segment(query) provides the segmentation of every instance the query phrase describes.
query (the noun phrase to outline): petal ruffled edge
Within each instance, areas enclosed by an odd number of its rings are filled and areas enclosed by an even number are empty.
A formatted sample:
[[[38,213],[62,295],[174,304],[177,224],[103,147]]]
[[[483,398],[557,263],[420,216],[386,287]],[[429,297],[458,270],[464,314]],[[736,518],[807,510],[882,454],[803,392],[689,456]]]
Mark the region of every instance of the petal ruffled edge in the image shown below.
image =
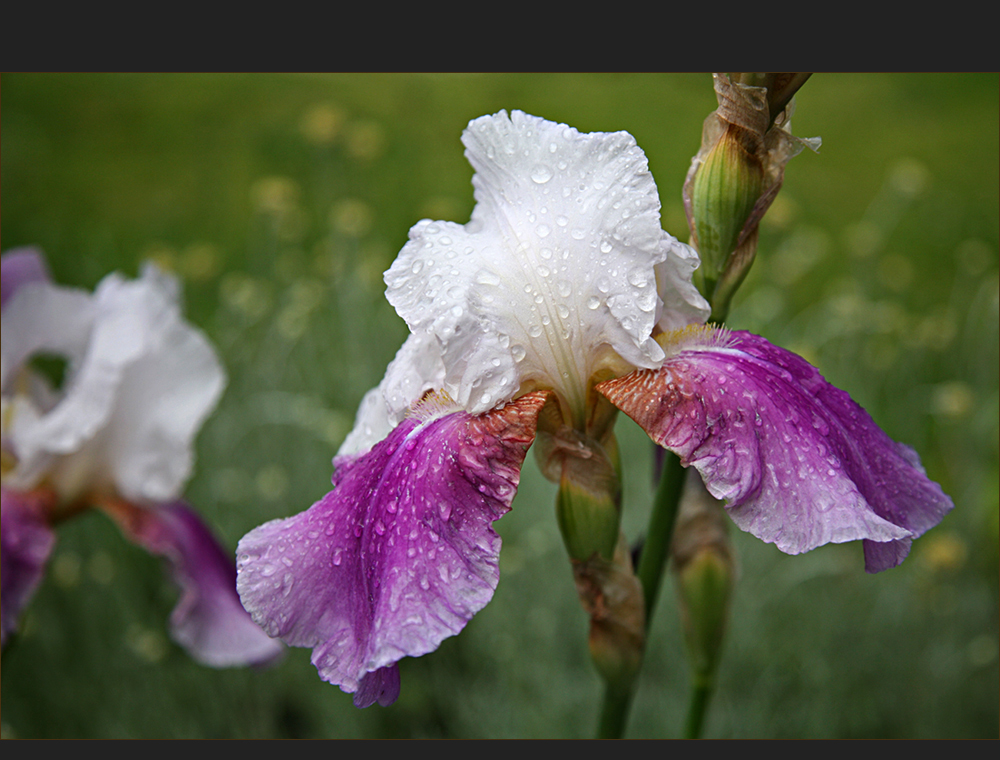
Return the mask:
[[[911,541],[939,522],[954,505],[937,484],[928,479],[914,451],[891,440],[847,393],[832,386],[806,360],[748,333],[698,327],[677,333],[664,341],[669,355],[660,370],[638,372],[600,384],[597,389],[640,425],[656,443],[677,453],[685,466],[696,466],[714,497],[728,500],[726,507],[738,527],[794,555],[828,543],[864,539],[867,571],[876,572],[898,565],[907,555]]]

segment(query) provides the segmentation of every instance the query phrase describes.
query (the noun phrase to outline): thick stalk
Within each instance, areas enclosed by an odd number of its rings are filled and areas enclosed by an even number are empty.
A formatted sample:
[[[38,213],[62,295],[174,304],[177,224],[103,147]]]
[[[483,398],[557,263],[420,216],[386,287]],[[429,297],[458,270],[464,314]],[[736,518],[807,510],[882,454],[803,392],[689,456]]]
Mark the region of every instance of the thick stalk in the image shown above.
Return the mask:
[[[673,531],[685,477],[685,473],[678,457],[670,452],[666,452],[655,497],[646,540],[641,553],[637,574],[643,590],[645,613],[645,625],[648,633],[653,612],[669,554]],[[598,738],[623,738],[635,685],[634,681],[626,687],[609,684],[606,690],[597,734]]]

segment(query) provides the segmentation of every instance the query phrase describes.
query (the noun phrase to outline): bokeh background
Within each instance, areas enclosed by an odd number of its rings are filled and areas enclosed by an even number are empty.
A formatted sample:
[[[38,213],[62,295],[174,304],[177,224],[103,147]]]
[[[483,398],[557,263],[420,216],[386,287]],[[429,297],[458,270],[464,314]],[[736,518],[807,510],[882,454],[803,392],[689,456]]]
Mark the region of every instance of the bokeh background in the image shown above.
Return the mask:
[[[2,247],[40,245],[60,283],[91,288],[112,269],[135,277],[143,260],[154,259],[183,278],[188,317],[212,338],[229,372],[228,392],[198,438],[198,466],[186,493],[229,548],[258,523],[304,510],[328,490],[332,456],[351,426],[359,398],[379,380],[407,331],[383,297],[382,276],[419,218],[467,221],[474,201],[459,134],[472,117],[516,108],[588,131],[629,130],[644,150],[661,194],[664,228],[687,239],[680,190],[705,117],[716,105],[709,74],[558,74],[130,75],[5,74],[2,78]],[[918,449],[928,473],[955,499],[955,511],[918,542],[901,568],[868,577],[858,545],[829,546],[795,558],[732,529],[741,572],[717,692],[704,733],[715,738],[997,738],[998,724],[998,77],[994,74],[817,74],[802,88],[793,124],[796,135],[823,137],[820,154],[804,153],[789,164],[783,191],[763,222],[757,263],[736,299],[730,322],[801,353],[869,410],[891,436]],[[586,628],[554,518],[555,492],[529,456],[513,511],[496,525],[504,540],[499,588],[491,605],[433,655],[402,661],[402,695],[394,707],[357,710],[337,687],[319,681],[306,650],[294,650],[269,670],[213,670],[195,664],[167,637],[165,623],[177,597],[155,559],[126,542],[100,513],[61,524],[50,570],[2,661],[2,736],[68,738],[588,737],[594,730],[602,688],[586,652]],[[667,583],[657,614],[627,736],[664,739],[680,735],[687,695],[687,672],[672,590]],[[652,492],[649,441],[623,416],[618,427],[628,468],[624,527],[632,540],[641,536]]]

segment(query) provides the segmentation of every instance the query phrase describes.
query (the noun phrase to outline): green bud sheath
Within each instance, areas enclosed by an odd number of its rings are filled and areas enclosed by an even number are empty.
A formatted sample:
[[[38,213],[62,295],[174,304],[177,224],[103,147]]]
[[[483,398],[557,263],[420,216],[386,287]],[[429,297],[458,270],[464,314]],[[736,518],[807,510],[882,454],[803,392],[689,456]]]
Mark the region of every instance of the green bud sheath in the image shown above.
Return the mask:
[[[557,500],[557,518],[568,553],[573,560],[589,560],[595,553],[609,561],[613,558],[619,534],[621,487],[616,465],[618,458],[617,445],[613,436],[609,436],[603,447],[593,441],[587,449],[591,456],[587,458],[569,455],[564,456]]]
[[[695,681],[703,683],[711,681],[719,661],[735,577],[734,562],[728,536],[728,522],[721,505],[706,490],[696,472],[689,471],[673,541],[673,569],[676,593]]]
[[[711,677],[717,666],[725,629],[730,595],[732,588],[732,570],[725,558],[708,548],[698,553],[677,576],[677,590],[684,620],[685,635],[693,670],[700,677]]]
[[[594,555],[588,561],[573,561],[574,577],[581,602],[591,621],[588,643],[593,662],[610,688],[621,695],[631,691],[634,680],[641,667],[645,642],[645,619],[642,587],[634,573],[627,544],[623,536],[619,536],[613,560]]]
[[[745,225],[761,194],[764,180],[762,166],[758,158],[747,151],[740,137],[741,127],[729,125],[697,171],[692,190],[692,209],[699,253],[701,257],[704,282],[704,295],[710,300],[717,281],[724,270],[730,256],[735,250]]]

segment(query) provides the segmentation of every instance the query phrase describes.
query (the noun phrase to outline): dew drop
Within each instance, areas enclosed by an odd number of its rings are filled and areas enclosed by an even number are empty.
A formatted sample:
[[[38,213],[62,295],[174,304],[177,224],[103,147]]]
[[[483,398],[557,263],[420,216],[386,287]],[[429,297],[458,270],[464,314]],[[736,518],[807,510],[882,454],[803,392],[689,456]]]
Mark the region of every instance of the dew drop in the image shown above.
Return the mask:
[[[637,297],[636,304],[641,311],[646,312],[650,312],[654,311],[656,304],[656,295],[651,293]]]
[[[476,274],[475,277],[476,282],[480,284],[495,286],[501,284],[501,278],[493,271],[482,267]]]
[[[595,296],[590,296],[586,303],[588,309],[593,310],[598,309],[601,304],[601,300]]]
[[[630,284],[636,287],[646,287],[649,281],[647,272],[640,268],[636,268],[629,272],[627,278]]]
[[[547,237],[550,233],[552,228],[545,224],[541,224],[536,227],[536,232],[539,237],[543,238]]]
[[[551,180],[553,174],[550,168],[546,165],[542,164],[538,164],[533,168],[530,176],[533,181],[538,184],[544,184]]]
[[[513,357],[515,362],[519,362],[523,361],[526,355],[526,351],[524,347],[519,344],[515,344],[511,349],[511,353]]]

